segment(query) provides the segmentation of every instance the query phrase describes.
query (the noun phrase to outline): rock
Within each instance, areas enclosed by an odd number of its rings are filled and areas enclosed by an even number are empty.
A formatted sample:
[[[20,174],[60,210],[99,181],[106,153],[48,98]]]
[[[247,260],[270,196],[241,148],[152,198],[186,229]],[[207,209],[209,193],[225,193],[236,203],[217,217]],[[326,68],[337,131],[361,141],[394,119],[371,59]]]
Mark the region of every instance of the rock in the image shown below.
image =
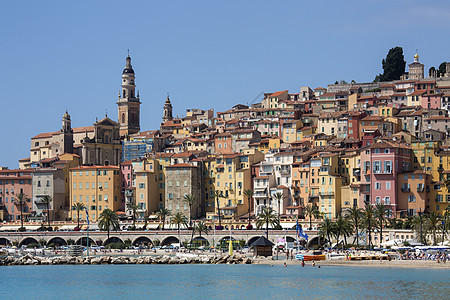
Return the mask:
[[[177,257],[173,257],[167,262],[170,264],[179,264],[180,262],[180,261]]]
[[[99,257],[95,257],[90,260],[90,264],[96,265],[101,264],[101,258]]]

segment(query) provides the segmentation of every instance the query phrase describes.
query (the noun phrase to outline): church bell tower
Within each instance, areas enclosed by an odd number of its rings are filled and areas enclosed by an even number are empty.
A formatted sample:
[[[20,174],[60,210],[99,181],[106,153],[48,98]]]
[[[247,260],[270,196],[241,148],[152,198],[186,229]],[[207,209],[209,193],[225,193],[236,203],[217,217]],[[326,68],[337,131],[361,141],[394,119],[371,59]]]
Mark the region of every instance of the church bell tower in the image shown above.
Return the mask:
[[[139,132],[140,130],[140,104],[139,91],[136,96],[135,74],[131,64],[131,58],[128,53],[126,60],[126,65],[123,71],[122,76],[122,88],[117,102],[118,106],[118,119],[120,126],[119,132],[121,136],[123,136]]]

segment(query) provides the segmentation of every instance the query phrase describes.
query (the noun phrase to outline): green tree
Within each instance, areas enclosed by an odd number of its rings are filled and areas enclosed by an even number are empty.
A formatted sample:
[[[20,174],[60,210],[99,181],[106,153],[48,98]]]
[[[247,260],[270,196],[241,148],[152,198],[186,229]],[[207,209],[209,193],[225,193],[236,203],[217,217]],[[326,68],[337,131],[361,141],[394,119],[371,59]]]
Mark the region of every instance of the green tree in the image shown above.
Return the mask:
[[[251,226],[251,217],[250,219],[251,209],[252,205],[251,200],[253,196],[253,190],[249,189],[246,189],[244,192],[244,197],[245,195],[248,199],[248,225]]]
[[[442,243],[444,243],[447,233],[447,232],[450,227],[450,206],[447,206],[442,217],[443,227],[442,225],[443,234],[442,239]]]
[[[412,226],[415,232],[418,234],[419,238],[419,242],[425,245],[426,243],[426,234],[427,230],[425,226],[425,216],[420,212],[415,216],[413,217],[412,222]]]
[[[20,212],[21,226],[22,227],[18,230],[23,231],[25,230],[23,223],[24,223],[23,216],[23,206],[28,199],[25,194],[21,193],[18,195],[17,195],[14,201],[14,204],[19,206],[20,208]]]
[[[352,225],[348,219],[343,217],[340,214],[334,223],[334,232],[336,236],[337,242],[339,242],[339,239],[341,235],[343,236],[345,246],[347,243],[347,237],[351,235],[352,231]]]
[[[425,224],[427,229],[431,231],[433,235],[433,245],[437,245],[437,241],[436,232],[441,229],[442,225],[441,223],[442,221],[441,217],[437,212],[433,211],[426,215]]]
[[[433,66],[429,68],[429,73],[428,71],[429,77],[433,77],[436,71],[436,68]]]
[[[119,220],[118,216],[115,212],[110,209],[107,208],[102,211],[99,216],[99,221],[98,225],[100,230],[106,230],[108,239],[109,239],[110,234],[110,230],[117,230],[119,227]]]
[[[277,202],[278,214],[278,224],[282,224],[280,223],[281,205],[281,201],[283,198],[283,193],[279,192],[278,192],[273,195],[273,196]]]
[[[333,234],[334,230],[334,225],[330,218],[324,218],[320,224],[319,225],[319,231],[323,233],[322,234],[326,236],[327,239],[330,247],[331,247],[331,235]]]
[[[271,225],[275,228],[279,226],[278,216],[277,215],[274,210],[270,207],[263,207],[262,211],[257,217],[256,225],[257,229],[259,229],[266,225],[266,238],[268,238],[269,229],[269,225]]]
[[[45,195],[41,198],[41,202],[45,204],[46,204],[47,212],[47,218],[48,226],[48,230],[50,230],[50,204],[53,200],[53,198],[49,195]]]
[[[309,226],[308,230],[311,230],[312,228],[312,217],[318,218],[320,215],[320,213],[318,207],[313,203],[311,204],[306,206],[305,209],[305,213],[309,218]]]
[[[188,204],[189,208],[189,226],[192,227],[192,208],[194,204],[197,200],[195,196],[190,194],[185,194],[183,198],[183,201]]]
[[[359,229],[361,221],[362,215],[363,217],[363,213],[362,209],[358,208],[357,206],[353,206],[353,207],[349,209],[347,217],[351,222],[354,228],[355,233],[355,237],[353,241],[353,245],[355,241],[356,239],[356,245],[359,246]]]
[[[173,216],[172,221],[173,224],[177,225],[178,235],[180,246],[181,248],[182,242],[181,244],[180,226],[182,225],[187,226],[187,219],[180,211]]]
[[[198,222],[195,226],[195,231],[198,232],[200,237],[201,237],[202,233],[208,234],[209,232],[209,231],[208,227],[204,221],[202,221]]]
[[[161,208],[156,214],[157,214],[159,218],[162,223],[162,230],[164,230],[166,217],[170,216],[171,215],[171,211],[165,208]]]
[[[85,205],[83,203],[79,202],[78,202],[74,204],[73,203],[72,210],[75,210],[77,213],[77,226],[80,230],[80,211],[81,211],[85,209]]]
[[[439,66],[438,70],[440,78],[441,77],[446,73],[446,66],[447,62],[442,62]]]
[[[217,191],[214,191],[213,195],[216,200],[217,205],[217,209],[219,222],[219,227],[222,228],[221,222],[220,205],[220,201],[219,203],[220,198],[225,198],[223,191],[215,190]]]
[[[380,246],[381,245],[383,234],[382,236],[383,228],[383,227],[386,222],[386,214],[388,211],[388,207],[385,205],[381,203],[377,203],[375,206],[374,211],[374,217],[377,221],[377,225],[379,230],[380,237],[379,235]]]
[[[390,49],[385,59],[382,60],[382,65],[384,72],[378,76],[377,76],[375,80],[382,81],[387,81],[398,80],[404,74],[406,65],[406,61],[404,59],[403,51],[402,47],[395,47]]]
[[[372,245],[371,238],[371,234],[374,227],[374,210],[370,203],[367,203],[365,206],[363,213],[363,224],[367,234],[368,241],[369,247],[370,250]]]
[[[133,227],[133,229],[136,229],[135,222],[136,224],[136,211],[140,208],[139,205],[138,205],[133,202],[129,202],[128,204],[127,202],[127,209],[132,211]]]

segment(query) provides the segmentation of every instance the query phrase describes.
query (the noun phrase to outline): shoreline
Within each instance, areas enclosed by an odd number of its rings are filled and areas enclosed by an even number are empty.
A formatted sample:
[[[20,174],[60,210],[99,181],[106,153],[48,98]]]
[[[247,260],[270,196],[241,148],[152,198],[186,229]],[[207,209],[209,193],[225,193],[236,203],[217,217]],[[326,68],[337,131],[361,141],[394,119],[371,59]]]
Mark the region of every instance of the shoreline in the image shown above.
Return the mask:
[[[388,268],[398,268],[431,269],[450,269],[450,261],[446,263],[442,262],[438,263],[432,260],[394,260],[390,261],[382,260],[383,261],[375,260],[354,261],[342,260],[325,260],[323,261],[316,261],[315,264],[316,267],[320,266],[323,267],[329,266],[350,267],[365,267]],[[258,258],[253,260],[253,264],[269,265],[278,266],[283,266],[285,262],[287,266],[297,266],[301,268],[301,261],[297,260],[275,260],[264,258]],[[312,267],[312,262],[310,261],[305,262],[305,267]]]

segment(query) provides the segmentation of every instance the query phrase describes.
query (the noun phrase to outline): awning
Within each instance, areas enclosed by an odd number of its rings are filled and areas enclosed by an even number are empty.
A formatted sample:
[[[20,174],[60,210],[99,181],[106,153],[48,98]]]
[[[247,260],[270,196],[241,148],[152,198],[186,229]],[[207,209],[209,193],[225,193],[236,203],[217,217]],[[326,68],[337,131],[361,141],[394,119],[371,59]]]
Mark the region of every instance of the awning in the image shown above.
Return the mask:
[[[42,227],[39,225],[27,225],[23,227],[27,228],[25,229],[28,230],[37,230]]]
[[[99,230],[99,228],[98,224],[93,224],[89,225],[83,225],[81,229],[84,230],[86,230],[89,226],[89,230]]]
[[[295,228],[296,224],[295,222],[285,222],[287,223],[280,222],[281,227],[284,229],[295,229],[294,226]]]
[[[150,215],[149,214],[148,219],[153,219],[151,220],[157,219],[160,217],[157,215]]]
[[[0,229],[0,231],[12,231],[17,230],[22,226],[2,226]]]
[[[77,225],[64,225],[60,227],[59,230],[74,230]]]
[[[145,228],[150,229],[156,229],[161,225],[159,224],[147,224],[147,227]]]

